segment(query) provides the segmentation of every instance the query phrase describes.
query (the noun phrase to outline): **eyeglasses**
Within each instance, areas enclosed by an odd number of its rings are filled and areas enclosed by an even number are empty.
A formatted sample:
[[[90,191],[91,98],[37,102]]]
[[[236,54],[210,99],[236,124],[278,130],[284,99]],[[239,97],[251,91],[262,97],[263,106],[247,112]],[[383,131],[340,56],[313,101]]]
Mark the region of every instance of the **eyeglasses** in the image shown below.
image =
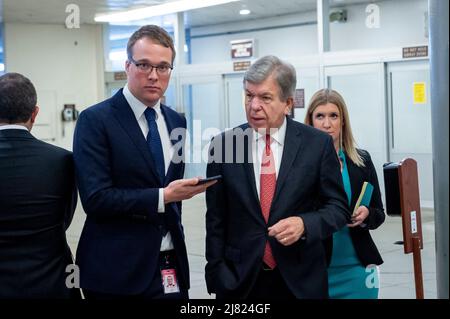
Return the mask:
[[[129,61],[135,65],[138,69],[140,71],[144,73],[149,74],[154,70],[152,69],[156,69],[157,74],[162,76],[166,76],[170,74],[173,68],[174,67],[168,64],[161,64],[156,66],[151,64],[147,62],[138,62],[133,59],[133,58],[129,57]]]

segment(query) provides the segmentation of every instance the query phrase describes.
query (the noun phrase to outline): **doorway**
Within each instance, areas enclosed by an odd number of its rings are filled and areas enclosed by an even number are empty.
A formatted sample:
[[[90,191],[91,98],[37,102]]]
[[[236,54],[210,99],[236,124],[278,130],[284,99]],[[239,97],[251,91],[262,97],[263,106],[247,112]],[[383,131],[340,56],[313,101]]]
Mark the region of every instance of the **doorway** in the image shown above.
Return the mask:
[[[400,161],[406,158],[411,158],[417,161],[418,168],[419,188],[422,207],[433,208],[433,179],[432,156],[432,140],[431,121],[430,84],[429,61],[420,61],[395,62],[387,64],[388,111],[388,133],[389,151],[388,155],[389,161],[396,162]]]

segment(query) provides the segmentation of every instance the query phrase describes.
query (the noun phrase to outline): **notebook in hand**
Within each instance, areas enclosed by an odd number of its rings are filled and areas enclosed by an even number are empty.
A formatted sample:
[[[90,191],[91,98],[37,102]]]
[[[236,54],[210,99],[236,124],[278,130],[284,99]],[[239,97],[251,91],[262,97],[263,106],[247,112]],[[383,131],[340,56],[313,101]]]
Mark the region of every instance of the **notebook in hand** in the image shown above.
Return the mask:
[[[374,187],[373,186],[373,185],[367,182],[364,182],[362,187],[361,192],[355,205],[355,207],[353,213],[354,214],[361,205],[364,206],[369,207],[370,202]]]

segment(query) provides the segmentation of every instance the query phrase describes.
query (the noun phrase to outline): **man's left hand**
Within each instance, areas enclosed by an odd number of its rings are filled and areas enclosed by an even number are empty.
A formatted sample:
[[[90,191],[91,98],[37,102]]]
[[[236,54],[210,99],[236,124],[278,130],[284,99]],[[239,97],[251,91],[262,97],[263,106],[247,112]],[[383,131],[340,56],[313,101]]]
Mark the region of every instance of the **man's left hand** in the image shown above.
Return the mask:
[[[294,216],[282,219],[272,226],[268,228],[269,232],[269,236],[275,237],[278,241],[280,243],[285,246],[288,246],[298,241],[304,232],[304,225],[303,221],[301,217]]]

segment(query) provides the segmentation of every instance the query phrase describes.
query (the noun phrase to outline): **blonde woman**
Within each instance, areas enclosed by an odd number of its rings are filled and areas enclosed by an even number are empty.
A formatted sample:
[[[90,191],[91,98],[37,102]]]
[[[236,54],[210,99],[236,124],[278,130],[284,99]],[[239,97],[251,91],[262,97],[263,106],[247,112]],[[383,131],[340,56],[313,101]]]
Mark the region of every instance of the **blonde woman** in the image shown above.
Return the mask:
[[[330,89],[322,89],[315,93],[311,99],[306,114],[305,123],[327,133],[332,136],[336,152],[340,160],[342,176],[345,190],[347,194],[350,211],[353,212],[364,182],[368,182],[374,187],[372,196],[368,206],[360,206],[352,216],[352,223],[335,233],[326,245],[330,263],[328,270],[329,276],[329,292],[330,298],[348,298],[377,299],[379,285],[378,270],[375,265],[381,265],[383,261],[372,239],[369,231],[377,228],[385,221],[385,216],[376,171],[368,152],[356,148],[351,129],[347,108],[343,98],[338,92]]]

